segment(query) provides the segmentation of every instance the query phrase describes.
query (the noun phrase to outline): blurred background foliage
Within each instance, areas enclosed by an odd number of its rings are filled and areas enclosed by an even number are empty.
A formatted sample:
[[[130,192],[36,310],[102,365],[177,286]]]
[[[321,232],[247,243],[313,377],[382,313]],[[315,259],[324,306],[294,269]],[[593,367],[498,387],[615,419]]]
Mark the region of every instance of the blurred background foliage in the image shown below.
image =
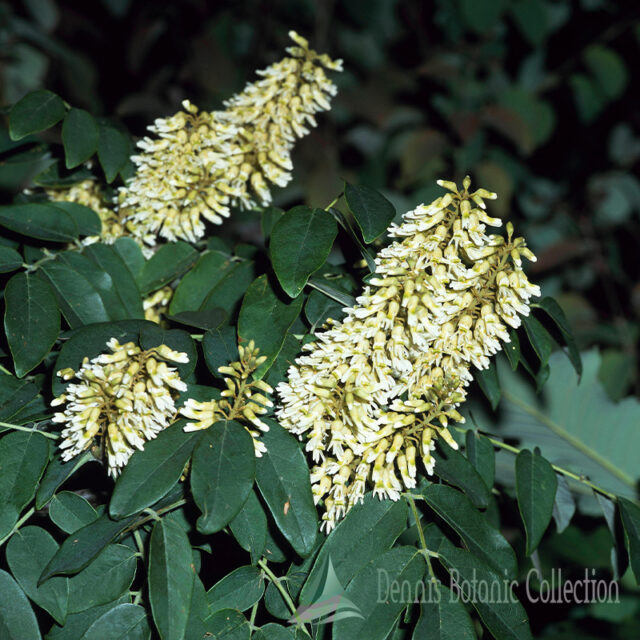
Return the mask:
[[[287,32],[291,27],[310,39],[313,47],[345,60],[345,72],[336,76],[340,91],[330,118],[322,118],[318,129],[295,149],[295,186],[277,192],[275,205],[286,206],[303,201],[323,208],[341,192],[343,179],[379,188],[402,212],[437,196],[436,177],[458,179],[468,172],[480,184],[501,194],[493,210],[505,219],[511,219],[540,257],[532,273],[547,295],[556,296],[574,326],[581,348],[600,345],[603,357],[600,378],[614,400],[640,391],[637,362],[640,312],[640,265],[637,250],[640,233],[640,184],[636,176],[640,154],[640,117],[633,79],[640,46],[640,9],[637,3],[608,0],[358,0],[257,0],[233,1],[179,0],[151,3],[128,0],[27,0],[0,4],[0,104],[12,104],[28,91],[45,87],[98,115],[117,117],[134,136],[141,136],[152,119],[176,112],[185,98],[211,110],[253,78],[253,71],[279,59],[288,43]],[[4,164],[0,155],[0,187],[27,183],[33,168],[32,149]],[[251,240],[250,218],[244,217],[234,231]]]

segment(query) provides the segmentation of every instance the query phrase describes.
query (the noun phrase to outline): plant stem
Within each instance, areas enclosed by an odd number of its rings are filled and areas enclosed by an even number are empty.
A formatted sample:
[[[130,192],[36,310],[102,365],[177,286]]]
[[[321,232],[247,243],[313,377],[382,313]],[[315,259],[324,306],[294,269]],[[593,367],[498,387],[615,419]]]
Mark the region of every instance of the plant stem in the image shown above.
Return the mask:
[[[10,538],[35,512],[35,508],[31,507],[16,523],[12,529],[5,537],[0,540],[0,546]]]
[[[253,605],[251,612],[250,620],[249,622],[251,630],[252,632],[254,629],[254,625],[258,607],[259,603],[259,601]]]
[[[161,509],[154,511],[152,515],[148,515],[135,522],[130,526],[123,530],[123,533],[134,531],[151,520],[159,520],[161,515],[179,507],[187,503],[187,499],[181,499]],[[148,509],[144,510],[148,512],[152,510]]]
[[[10,423],[0,422],[0,427],[12,429],[27,432],[33,432],[38,433],[48,438],[55,440],[59,439],[59,435],[57,434],[47,432],[33,428],[20,425],[15,425]]]
[[[635,484],[634,479],[624,472],[617,468],[614,464],[586,445],[559,425],[554,422],[538,410],[528,405],[515,396],[507,392],[503,391],[503,396],[508,400],[530,415],[537,419],[554,433],[568,442],[582,453],[589,457],[631,488],[635,488]]]
[[[426,541],[422,527],[419,513],[417,509],[413,495],[410,493],[404,493],[403,495],[409,504],[415,521],[423,553],[432,582],[437,580],[430,559],[430,552],[427,546]]]
[[[272,582],[281,595],[283,599],[289,608],[293,615],[297,617],[297,609],[289,594],[281,583],[281,578],[277,577],[268,567],[266,559],[262,558],[258,562],[259,565]],[[311,635],[304,624],[300,620],[298,623],[305,633],[311,638]]]
[[[552,463],[552,468],[557,472],[580,483],[601,494],[615,501],[616,495],[600,487],[586,478]],[[522,451],[522,449],[504,442],[485,433],[482,433],[493,445],[517,455]],[[453,425],[453,428],[462,433],[466,433],[469,429]]]

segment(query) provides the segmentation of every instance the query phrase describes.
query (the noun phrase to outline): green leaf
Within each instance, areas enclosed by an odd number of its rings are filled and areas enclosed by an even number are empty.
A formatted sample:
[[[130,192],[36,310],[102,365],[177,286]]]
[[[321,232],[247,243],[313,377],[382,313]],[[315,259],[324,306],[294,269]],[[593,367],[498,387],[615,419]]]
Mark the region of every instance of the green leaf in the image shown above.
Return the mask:
[[[138,277],[138,284],[142,295],[147,295],[169,283],[187,270],[198,260],[199,254],[195,249],[185,242],[176,242],[161,246],[143,266]]]
[[[90,563],[76,575],[68,579],[69,585],[69,600],[68,609],[69,613],[77,613],[112,601],[120,596],[129,589],[134,579],[137,561],[134,549],[124,545],[116,544],[110,544]]]
[[[539,302],[531,305],[544,310],[554,322],[560,331],[564,339],[568,349],[568,356],[574,367],[579,377],[582,373],[582,363],[579,350],[567,319],[562,309],[556,301],[550,297],[545,297]]]
[[[262,210],[261,217],[261,224],[263,237],[266,239],[271,235],[273,228],[278,221],[285,213],[283,210],[277,207],[267,207]]]
[[[621,517],[626,534],[631,566],[636,579],[636,583],[640,585],[640,507],[635,503],[619,496],[618,501]]]
[[[481,4],[473,0],[462,0],[460,6],[460,10],[466,24],[469,28],[481,34],[493,28],[504,10],[507,4],[504,0],[494,0],[490,3]]]
[[[273,623],[265,624],[252,634],[252,640],[296,640],[295,633],[291,627],[286,627]]]
[[[98,157],[104,171],[107,183],[111,183],[125,165],[129,157],[130,145],[129,138],[113,125],[103,121],[99,123],[98,150]]]
[[[85,248],[83,253],[98,267],[111,277],[112,282],[118,301],[118,306],[123,310],[119,313],[124,313],[124,318],[132,318],[144,319],[144,314],[140,292],[134,279],[129,269],[118,253],[112,246],[96,243]],[[117,319],[112,309],[111,313],[112,319]]]
[[[68,264],[59,257],[42,265],[40,271],[47,279],[54,289],[58,304],[66,320],[73,329],[88,324],[103,322],[111,319],[99,290],[95,286],[82,272],[82,265],[87,266],[91,270],[91,263],[81,255],[77,255],[72,264]]]
[[[476,507],[485,508],[489,505],[490,492],[482,478],[475,468],[460,451],[455,450],[443,441],[439,441],[437,449],[432,453],[435,460],[434,473],[450,484],[463,490]]]
[[[35,502],[37,510],[43,508],[51,499],[56,491],[75,471],[88,462],[98,462],[88,451],[83,454],[78,456],[67,462],[62,461],[60,456],[56,455],[48,465],[37,490]]]
[[[113,602],[86,610],[82,612],[68,615],[63,627],[54,624],[48,632],[46,638],[48,640],[77,640],[82,637],[89,627],[99,618],[104,614],[121,604],[128,603],[130,599],[128,595],[126,595]]]
[[[600,113],[606,104],[606,100],[602,94],[600,89],[593,80],[584,74],[576,73],[569,76],[569,84],[572,90],[578,113],[580,120],[584,123],[591,123]]]
[[[21,511],[33,498],[39,480],[48,461],[49,453],[49,444],[47,439],[36,432],[26,432],[16,431],[3,436],[0,440],[0,540],[9,533],[17,521]]]
[[[517,369],[521,354],[520,349],[520,344],[518,336],[515,330],[511,329],[509,330],[510,342],[504,345],[504,351],[514,372]]]
[[[280,382],[285,381],[288,377],[288,371],[301,351],[302,347],[302,341],[293,334],[293,328],[285,335],[285,340],[281,349],[264,379],[267,383],[275,389]]]
[[[121,640],[147,640],[150,635],[150,629],[146,617],[146,612],[144,608],[138,605],[125,603],[121,604],[106,612],[93,623],[82,636],[80,640]]]
[[[351,307],[355,306],[356,302],[355,298],[343,290],[333,286],[325,280],[317,278],[309,280],[308,284],[328,297],[336,301],[343,307]]]
[[[137,313],[141,315],[139,294],[136,289],[132,295],[129,290],[129,299],[125,294],[126,305],[120,294],[120,287],[115,283],[120,277],[129,278],[128,284],[133,287],[133,282],[117,255],[109,247],[105,247],[107,251],[90,250],[82,254],[72,251],[67,251],[58,255],[55,260],[45,265],[48,269],[47,274],[51,273],[52,266],[70,271],[76,287],[80,285],[98,294],[102,302],[104,314],[98,321],[129,319],[131,313]],[[71,316],[77,315],[77,309],[81,309],[85,303],[79,291],[68,286],[65,290],[64,302],[73,309]],[[109,269],[114,269],[114,277],[102,267],[105,262]],[[55,283],[57,291],[63,291],[59,278]],[[61,302],[61,308],[64,314],[66,308]],[[122,284],[126,291],[127,284],[126,280]]]
[[[194,579],[191,601],[190,613],[184,636],[185,640],[192,638],[202,639],[206,637],[206,628],[203,621],[209,616],[209,610],[205,588],[197,574]]]
[[[236,332],[234,328],[229,326],[207,331],[204,335],[202,342],[202,347],[206,364],[209,370],[215,377],[221,378],[224,376],[218,372],[218,367],[228,365],[230,362],[238,360],[238,355],[236,337]]]
[[[42,640],[35,615],[25,595],[9,573],[0,569],[0,592],[2,596],[0,600],[0,628],[3,640],[23,640],[27,638],[31,640]]]
[[[402,597],[391,597],[391,584],[408,585],[414,594],[422,582],[425,569],[424,559],[415,548],[401,546],[388,551],[371,562],[356,575],[347,588],[344,597],[354,605],[345,610],[338,609],[336,613],[337,619],[333,626],[333,640],[352,640],[356,638],[371,640],[385,640],[407,604],[414,601],[412,597],[407,603]],[[347,614],[353,613],[351,617],[340,617],[340,613]]]
[[[10,422],[15,419],[26,406],[38,396],[39,390],[38,386],[27,380],[20,380],[15,376],[8,374],[0,374],[0,420],[6,422]],[[6,429],[0,427],[1,431]]]
[[[530,555],[537,547],[551,520],[556,493],[557,485],[556,475],[551,465],[542,456],[533,454],[528,450],[523,450],[517,455],[515,463],[517,496],[519,509],[524,523],[526,534],[526,554]]]
[[[281,300],[273,290],[266,275],[262,275],[251,284],[245,294],[238,321],[238,335],[241,342],[255,341],[256,346],[267,359],[257,370],[253,377],[259,379],[264,375],[275,359],[283,345],[287,331],[301,311],[303,300],[301,296],[294,300],[286,302]]]
[[[105,547],[130,525],[134,521],[133,517],[125,520],[113,521],[105,514],[94,521],[78,530],[64,540],[60,548],[47,565],[43,571],[39,582],[41,583],[55,575],[69,575],[77,573],[83,569],[106,548]]]
[[[168,315],[167,318],[173,322],[176,322],[187,326],[205,330],[214,330],[224,324],[227,318],[226,312],[220,308],[215,308],[202,311],[183,311],[177,314]]]
[[[489,439],[480,435],[475,431],[469,428],[466,433],[466,442],[465,440],[467,458],[479,473],[486,487],[490,490],[493,488],[495,477],[495,452],[492,444]]]
[[[237,262],[228,269],[220,280],[210,291],[200,307],[202,311],[212,308],[222,308],[230,315],[235,314],[238,304],[243,297],[247,289],[255,277],[255,264],[251,261],[244,261],[242,262]]]
[[[420,607],[420,616],[413,632],[412,640],[476,640],[476,636],[471,618],[461,601],[450,589],[438,582],[425,582],[426,592],[426,598],[422,600]]]
[[[337,234],[337,224],[333,217],[322,209],[297,206],[288,211],[275,225],[272,232],[269,248],[273,268],[284,291],[292,298],[296,298],[304,288],[310,275],[322,266],[326,260]]]
[[[251,633],[251,628],[249,623],[241,613],[235,609],[224,609],[214,613],[205,620],[206,633],[205,637],[210,637],[216,640],[249,640]]]
[[[262,506],[254,491],[251,491],[241,510],[229,524],[230,529],[239,545],[244,549],[250,552],[252,564],[256,564],[262,556],[267,540],[267,518]]]
[[[629,75],[627,68],[623,59],[612,49],[599,44],[593,44],[585,49],[584,54],[585,63],[595,78],[598,86],[609,101],[620,97],[624,91],[628,83]]]
[[[599,486],[615,494],[635,499],[637,483],[640,479],[640,470],[635,453],[640,450],[640,432],[635,425],[640,424],[640,402],[634,397],[627,398],[618,403],[611,402],[598,380],[601,358],[596,349],[582,354],[584,369],[580,384],[572,366],[562,353],[553,353],[550,359],[550,376],[540,398],[527,382],[499,362],[499,367],[503,397],[502,403],[503,413],[500,422],[492,425],[489,418],[487,429],[520,442],[521,448],[539,448],[546,459],[590,480]]]
[[[547,8],[537,0],[520,0],[509,4],[515,21],[520,30],[530,43],[534,47],[540,46],[544,41],[549,30]]]
[[[457,548],[439,532],[434,525],[430,525],[425,531],[428,549],[439,554],[439,559],[451,576],[452,583],[461,598],[472,603],[486,626],[497,640],[532,640],[527,613],[510,589],[510,582],[492,570],[481,560],[470,552]],[[486,593],[500,594],[494,599],[487,599]]]
[[[307,319],[312,326],[310,332],[313,333],[329,319],[340,320],[344,315],[341,305],[317,290],[313,290],[308,297],[305,305],[304,312]]]
[[[237,515],[252,489],[255,475],[255,455],[252,437],[242,425],[234,421],[220,421],[208,428],[204,433],[193,454],[190,480],[193,497],[202,514],[197,523],[198,530],[206,534],[215,533],[224,527]]]
[[[42,131],[51,127],[61,120],[65,114],[65,108],[64,103],[60,97],[48,90],[38,90],[28,94],[15,104],[9,114],[9,132],[12,140],[18,140],[28,135]]]
[[[7,562],[15,578],[21,587],[31,600],[44,609],[60,624],[64,624],[67,612],[69,593],[68,578],[53,578],[42,585],[38,587],[38,580],[42,570],[58,549],[58,545],[52,536],[42,528],[33,526],[27,526],[17,531],[8,542],[6,550]]]
[[[540,360],[542,369],[547,366],[552,349],[552,339],[547,331],[539,321],[530,315],[523,317],[523,323],[529,340]]]
[[[100,235],[102,228],[102,223],[99,216],[95,211],[88,207],[74,202],[56,201],[54,206],[63,210],[74,219],[78,228],[79,235],[92,236],[96,236]]]
[[[364,185],[353,185],[346,183],[345,188],[345,195],[348,206],[361,230],[365,243],[371,243],[386,231],[395,216],[395,208],[382,194]]]
[[[96,121],[90,113],[82,109],[76,108],[70,109],[65,118],[62,129],[62,138],[65,151],[65,162],[67,170],[73,168],[85,162],[96,152],[98,144],[98,127]]]
[[[262,418],[269,426],[269,430],[260,437],[268,449],[256,462],[256,480],[261,493],[269,508],[280,531],[298,554],[305,558],[313,550],[318,529],[317,515],[311,491],[309,472],[304,455],[293,437],[276,422],[267,418]]]
[[[177,314],[181,312],[198,310],[208,295],[238,263],[229,256],[217,251],[205,251],[199,258],[197,262],[182,279],[176,289],[171,302],[169,310],[171,314]]]
[[[252,566],[244,566],[236,569],[217,582],[206,594],[211,614],[226,608],[234,608],[240,611],[244,611],[250,608],[261,599],[264,593],[264,581],[260,571]]]
[[[398,537],[406,527],[407,507],[404,501],[395,502],[387,500],[380,500],[368,492],[362,502],[354,505],[327,538],[322,546],[300,596],[300,603],[311,604],[315,594],[316,586],[322,577],[329,559],[341,584],[346,587],[362,567],[392,547]]]
[[[475,371],[475,378],[484,394],[489,401],[493,410],[495,411],[499,404],[501,395],[500,386],[495,360],[492,360],[488,369],[480,370]]]
[[[71,171],[63,169],[59,160],[56,160],[44,170],[39,172],[32,180],[36,185],[47,188],[66,188],[75,185],[84,180],[93,179],[94,177],[91,171],[84,166]]]
[[[5,332],[14,363],[16,375],[21,378],[37,366],[50,351],[58,336],[60,328],[60,315],[54,294],[49,284],[34,275],[22,273],[13,276],[6,285],[5,294],[5,309],[4,324]]]
[[[20,268],[24,262],[23,258],[18,252],[11,248],[4,246],[0,246],[0,273],[7,273]]]
[[[45,241],[64,243],[73,242],[78,236],[79,232],[76,222],[63,208],[51,204],[35,203],[7,205],[0,207],[0,225],[23,235]]]
[[[481,558],[498,573],[505,578],[515,579],[517,572],[517,563],[515,553],[507,541],[496,529],[491,526],[485,516],[478,511],[464,495],[455,489],[445,485],[431,484],[423,493],[428,505],[460,535],[471,552]]]
[[[189,616],[192,591],[195,574],[192,565],[192,554],[190,542],[180,525],[169,519],[165,518],[156,522],[151,535],[148,565],[149,597],[154,620],[162,640],[182,640]]]
[[[112,246],[124,262],[137,283],[139,275],[145,263],[144,256],[139,245],[130,237],[125,236],[117,239]]]
[[[558,484],[553,509],[553,517],[556,524],[557,532],[562,533],[568,527],[576,509],[575,501],[572,494],[566,479],[564,475],[556,473],[557,482]]]
[[[70,534],[89,524],[98,518],[98,514],[91,504],[81,496],[76,493],[68,491],[62,491],[54,496],[49,507],[49,515],[52,521],[62,530],[66,533]]]
[[[153,504],[166,495],[179,480],[184,470],[185,466],[202,434],[197,432],[187,434],[183,430],[186,420],[180,420],[174,424],[160,432],[156,438],[146,443],[143,450],[135,452],[117,479],[109,505],[110,516],[117,519],[132,515]]]

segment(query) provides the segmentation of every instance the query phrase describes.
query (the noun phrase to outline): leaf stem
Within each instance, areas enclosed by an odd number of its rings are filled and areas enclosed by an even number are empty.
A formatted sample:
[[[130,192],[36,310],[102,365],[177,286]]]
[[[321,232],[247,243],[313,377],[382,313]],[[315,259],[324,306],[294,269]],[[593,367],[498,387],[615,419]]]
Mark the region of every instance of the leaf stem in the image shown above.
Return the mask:
[[[535,408],[528,405],[518,398],[510,393],[503,390],[503,397],[530,415],[538,420],[554,433],[569,443],[582,453],[596,462],[609,472],[631,488],[635,488],[635,483],[633,478],[618,468],[608,460],[586,445],[561,426],[557,424]]]
[[[187,499],[182,499],[165,507],[152,512],[153,514],[148,515],[133,523],[128,527],[124,529],[122,533],[126,533],[132,531],[134,531],[151,520],[159,520],[161,515],[179,507],[187,503]],[[148,512],[153,511],[150,509],[145,509],[144,512]]]
[[[417,509],[413,495],[410,493],[404,493],[403,495],[409,504],[415,521],[423,553],[428,569],[432,581],[436,581],[437,579],[433,570],[430,558],[430,552],[427,546],[426,541],[422,527],[419,513]]]
[[[0,541],[0,547],[30,518],[35,512],[35,507],[31,507],[16,523],[10,532],[4,537]]]
[[[600,487],[583,476],[570,471],[558,465],[552,464],[552,468],[557,472],[580,483],[605,496],[615,501],[617,499],[616,495]],[[493,445],[517,455],[523,450],[515,446],[510,445],[484,432],[481,432],[483,436],[487,438]],[[466,433],[469,429],[452,425],[458,432]]]
[[[0,422],[0,427],[22,431],[27,432],[33,432],[38,433],[48,438],[55,440],[60,439],[58,434],[51,433],[33,428],[20,425],[15,425],[10,423]]]
[[[294,616],[297,618],[297,609],[289,594],[281,583],[283,581],[274,574],[268,566],[265,558],[261,558],[258,562],[258,564],[273,583]],[[305,633],[310,637],[312,637],[303,622],[299,620],[298,623]]]

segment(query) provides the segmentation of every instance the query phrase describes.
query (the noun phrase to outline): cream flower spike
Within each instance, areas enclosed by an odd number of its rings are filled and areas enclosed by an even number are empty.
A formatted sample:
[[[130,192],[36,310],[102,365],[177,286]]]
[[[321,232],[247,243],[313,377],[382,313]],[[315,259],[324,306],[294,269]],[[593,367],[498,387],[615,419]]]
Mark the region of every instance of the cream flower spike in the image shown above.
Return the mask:
[[[399,499],[403,489],[415,487],[419,462],[428,475],[433,472],[435,439],[441,438],[454,448],[458,446],[446,427],[452,422],[464,421],[457,408],[465,399],[472,367],[488,368],[490,358],[509,340],[508,327],[519,327],[521,315],[528,315],[530,297],[540,295],[539,287],[530,283],[522,270],[521,256],[535,260],[523,238],[513,238],[513,227],[507,224],[508,237],[489,233],[487,228],[501,226],[501,220],[487,215],[485,201],[497,196],[483,189],[469,192],[470,178],[466,177],[461,190],[453,182],[438,182],[450,192],[405,214],[401,225],[388,229],[395,241],[378,253],[374,276],[341,322],[329,321],[288,371],[288,381],[277,386],[281,402],[276,414],[282,425],[307,443],[306,448],[316,464],[312,472],[313,497],[324,504],[323,529],[330,531],[344,514],[363,497],[368,486],[381,498]]]
[[[265,414],[274,404],[265,394],[273,393],[273,388],[263,381],[250,379],[253,372],[266,360],[266,356],[259,356],[259,350],[251,340],[246,346],[238,345],[240,360],[218,368],[219,372],[225,375],[224,381],[227,387],[221,394],[221,399],[202,402],[189,398],[179,412],[191,420],[184,428],[185,432],[205,429],[222,420],[237,420],[245,425],[245,428],[252,437],[256,457],[261,457],[266,450],[264,443],[259,439],[262,432],[269,431],[269,426],[258,417]]]
[[[203,112],[186,100],[183,104],[184,110],[169,118],[159,119],[149,128],[154,137],[146,137],[137,144],[141,152],[132,158],[137,167],[137,173],[119,193],[119,206],[128,232],[144,245],[153,246],[158,239],[196,241],[205,234],[204,219],[218,225],[230,214],[230,207],[252,208],[257,205],[267,206],[271,201],[270,184],[283,187],[290,181],[292,168],[291,152],[296,140],[308,134],[309,128],[316,125],[315,114],[330,109],[330,101],[337,91],[336,86],[326,77],[325,70],[341,71],[341,61],[335,61],[310,49],[306,40],[294,32],[289,32],[296,45],[287,49],[289,56],[257,73],[261,78],[227,101],[225,111]]]
[[[121,344],[113,338],[106,343],[111,353],[105,353],[91,359],[85,358],[79,370],[67,369],[59,371],[57,375],[66,381],[77,379],[68,385],[63,394],[52,401],[52,406],[63,406],[63,410],[55,414],[52,421],[63,424],[61,448],[63,460],[68,461],[95,443],[99,445],[95,454],[105,458],[109,474],[114,477],[118,475],[136,449],[142,450],[146,441],[154,438],[176,419],[175,398],[187,388],[174,367],[167,366],[166,362],[186,363],[189,359],[185,353],[177,352],[164,345],[143,351],[132,342]]]

